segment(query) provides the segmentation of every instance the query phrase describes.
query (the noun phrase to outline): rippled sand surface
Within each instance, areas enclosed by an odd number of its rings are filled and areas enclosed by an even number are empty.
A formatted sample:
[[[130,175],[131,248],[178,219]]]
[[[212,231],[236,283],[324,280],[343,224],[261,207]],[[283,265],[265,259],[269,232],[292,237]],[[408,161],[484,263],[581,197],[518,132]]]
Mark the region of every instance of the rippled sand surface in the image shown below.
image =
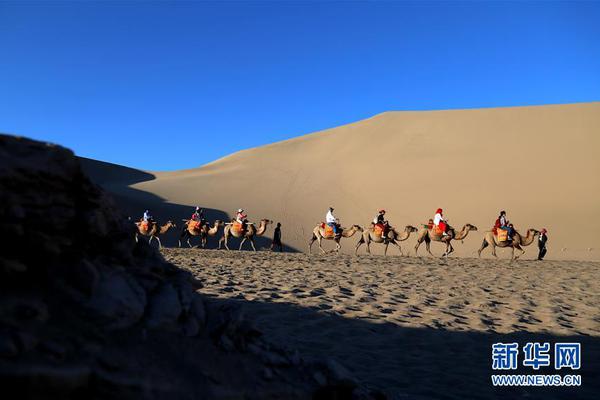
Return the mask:
[[[330,357],[341,363],[360,380],[394,398],[413,398],[436,396],[443,392],[449,397],[500,397],[504,394],[587,397],[597,390],[600,353],[600,263],[579,261],[519,261],[452,258],[445,260],[432,258],[296,254],[291,253],[203,251],[196,249],[167,249],[162,251],[167,260],[192,272],[203,283],[202,293],[239,302],[270,339],[298,350],[306,358]],[[510,340],[524,344],[528,341],[560,341],[575,340],[584,343],[584,367],[581,372],[588,385],[578,391],[574,389],[493,389],[489,381],[492,343]]]

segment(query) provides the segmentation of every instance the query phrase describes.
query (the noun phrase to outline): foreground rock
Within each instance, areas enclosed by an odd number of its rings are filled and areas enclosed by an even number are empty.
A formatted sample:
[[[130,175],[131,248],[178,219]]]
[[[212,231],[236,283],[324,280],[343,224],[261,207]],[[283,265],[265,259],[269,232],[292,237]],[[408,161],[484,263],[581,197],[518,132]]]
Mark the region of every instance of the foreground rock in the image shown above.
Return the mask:
[[[131,224],[126,221],[103,192],[86,178],[73,154],[64,148],[15,137],[0,136],[0,239],[2,246],[0,257],[0,382],[7,393],[19,393],[19,398],[85,397],[90,398],[275,398],[297,399],[312,398],[369,398],[369,394],[357,388],[347,372],[338,365],[305,363],[296,352],[276,348],[263,340],[261,332],[234,307],[201,297],[195,290],[190,274],[165,262],[162,257],[144,243],[135,244]]]

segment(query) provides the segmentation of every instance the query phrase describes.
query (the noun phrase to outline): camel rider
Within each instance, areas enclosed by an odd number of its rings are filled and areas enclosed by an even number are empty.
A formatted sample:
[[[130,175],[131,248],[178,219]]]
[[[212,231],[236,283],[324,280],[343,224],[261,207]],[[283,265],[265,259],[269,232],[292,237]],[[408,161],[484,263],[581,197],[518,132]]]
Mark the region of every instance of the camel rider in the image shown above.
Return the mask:
[[[447,223],[444,218],[443,215],[443,210],[440,208],[438,208],[434,217],[434,225],[438,227],[442,232],[444,237],[450,235],[447,233],[448,227]]]
[[[385,220],[385,215],[386,211],[382,209],[381,211],[380,209],[377,215],[373,220],[373,224],[374,226],[378,226],[381,228],[382,232],[382,237],[386,238],[387,234],[388,226],[388,221]]]
[[[508,233],[507,241],[512,241],[512,238],[514,234],[514,230],[508,220],[506,215],[506,211],[501,211],[500,214],[495,223],[494,228],[499,229],[506,230]]]
[[[153,221],[153,218],[150,213],[149,210],[145,210],[142,220],[144,225],[147,230],[149,226]]]
[[[196,224],[196,228],[200,228],[204,219],[204,210],[199,207],[196,207],[194,212],[191,217],[191,221],[194,221]]]
[[[326,215],[326,224],[332,228],[335,236],[338,236],[338,231],[337,219],[334,215],[333,213],[334,209],[333,207],[330,207]]]
[[[236,214],[236,221],[241,224],[242,230],[245,230],[246,228],[247,219],[247,215],[245,214],[243,209],[239,208]]]

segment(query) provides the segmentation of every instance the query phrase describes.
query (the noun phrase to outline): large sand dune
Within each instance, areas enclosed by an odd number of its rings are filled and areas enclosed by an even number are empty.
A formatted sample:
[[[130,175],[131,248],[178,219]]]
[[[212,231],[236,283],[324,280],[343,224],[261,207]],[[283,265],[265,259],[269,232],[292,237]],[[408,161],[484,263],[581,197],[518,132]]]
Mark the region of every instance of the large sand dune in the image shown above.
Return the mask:
[[[481,228],[456,247],[456,255],[471,256],[481,243],[483,232],[491,227],[500,209],[507,210],[509,218],[521,230],[546,227],[549,231],[548,258],[600,260],[600,243],[594,233],[594,218],[600,214],[600,103],[579,104],[489,109],[413,112],[387,112],[362,121],[273,144],[239,152],[198,168],[173,172],[154,172],[151,179],[138,179],[127,185],[121,176],[116,183],[108,181],[104,170],[102,183],[125,203],[130,198],[137,198],[136,207],[153,199],[172,206],[162,209],[179,215],[157,215],[161,220],[184,218],[189,211],[177,205],[191,206],[198,204],[212,209],[215,216],[231,215],[239,207],[245,208],[253,221],[265,217],[282,223],[285,243],[304,252],[313,227],[323,219],[328,206],[334,206],[343,225],[358,224],[366,227],[378,208],[385,208],[392,225],[416,225],[427,221],[438,207],[443,207],[450,223],[458,227],[468,222]],[[343,240],[343,251],[352,251],[358,237]],[[412,237],[402,245],[404,249],[413,249],[416,240]],[[168,148],[168,140],[176,140],[176,135],[166,136],[161,148]],[[434,242],[433,252],[441,255],[443,246]],[[537,251],[532,245],[525,257],[532,258]],[[86,165],[93,177],[96,169],[91,162]],[[499,257],[509,257],[509,250],[499,250]],[[382,252],[376,244],[374,252]]]

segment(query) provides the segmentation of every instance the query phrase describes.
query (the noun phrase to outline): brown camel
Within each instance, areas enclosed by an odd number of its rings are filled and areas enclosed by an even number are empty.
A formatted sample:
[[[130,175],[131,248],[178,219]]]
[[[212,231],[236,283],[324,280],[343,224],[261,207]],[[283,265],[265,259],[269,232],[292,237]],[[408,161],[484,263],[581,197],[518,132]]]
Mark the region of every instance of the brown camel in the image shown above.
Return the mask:
[[[374,227],[363,232],[360,239],[355,248],[355,255],[360,247],[363,243],[366,243],[367,254],[370,254],[370,242],[379,243],[383,243],[385,246],[384,251],[384,255],[387,255],[387,250],[390,243],[398,247],[401,255],[404,255],[398,242],[407,240],[411,233],[419,231],[414,226],[407,225],[403,231],[399,232],[393,228],[390,228],[385,238],[381,235],[376,235],[374,232]]]
[[[496,235],[494,235],[493,231],[488,231],[485,233],[482,245],[478,252],[479,258],[482,252],[487,246],[491,246],[492,253],[496,258],[496,247],[504,248],[507,247],[512,247],[512,252],[511,259],[516,260],[526,252],[521,246],[528,246],[534,242],[536,237],[539,233],[536,229],[531,228],[527,231],[527,235],[524,237],[515,231],[512,241],[506,241],[498,242]],[[515,257],[515,249],[521,250],[521,254]]]
[[[200,247],[205,248],[207,241],[208,236],[215,236],[217,233],[220,227],[224,225],[223,221],[219,220],[215,221],[211,228],[209,222],[203,223],[200,227],[196,227],[196,222],[194,221],[183,219],[184,226],[182,231],[178,243],[179,247],[181,247],[181,240],[186,239],[187,244],[191,247],[190,239],[195,236],[200,236]]]
[[[433,241],[442,242],[446,244],[446,249],[442,257],[446,257],[454,251],[451,241],[454,240],[464,240],[470,231],[476,231],[478,230],[476,226],[467,223],[457,234],[454,228],[450,227],[448,229],[449,235],[445,236],[436,234],[425,224],[419,232],[417,238],[417,243],[415,247],[415,255],[417,255],[418,249],[421,243],[425,241],[427,252],[433,256],[430,250],[430,242]]]
[[[240,251],[243,245],[246,240],[249,240],[253,250],[256,251],[254,240],[254,236],[262,236],[266,232],[268,225],[272,223],[272,221],[267,219],[262,219],[258,228],[258,230],[253,223],[250,222],[246,223],[246,229],[242,231],[242,230],[233,229],[234,224],[238,224],[234,221],[225,224],[223,235],[219,242],[219,248],[220,250],[223,243],[227,250],[230,250],[228,246],[228,241],[231,237],[242,238],[239,248]]]
[[[149,236],[149,245],[154,238],[158,241],[159,249],[162,248],[161,242],[158,235],[163,235],[171,229],[177,227],[170,219],[167,223],[159,227],[159,225],[155,222],[150,222],[147,229],[143,226],[143,222],[141,221],[135,223],[137,230],[135,237],[136,242],[138,242],[138,235]]]
[[[317,240],[319,248],[323,253],[326,253],[324,249],[322,248],[321,243],[322,239],[329,240],[334,240],[336,244],[336,249],[333,251],[338,252],[341,248],[340,241],[342,237],[351,237],[357,232],[363,232],[363,228],[358,225],[353,225],[349,228],[337,228],[341,231],[341,235],[333,236],[335,235],[327,235],[326,237],[325,230],[323,224],[319,223],[313,230],[313,235],[309,242],[309,254],[311,254],[312,243]]]

